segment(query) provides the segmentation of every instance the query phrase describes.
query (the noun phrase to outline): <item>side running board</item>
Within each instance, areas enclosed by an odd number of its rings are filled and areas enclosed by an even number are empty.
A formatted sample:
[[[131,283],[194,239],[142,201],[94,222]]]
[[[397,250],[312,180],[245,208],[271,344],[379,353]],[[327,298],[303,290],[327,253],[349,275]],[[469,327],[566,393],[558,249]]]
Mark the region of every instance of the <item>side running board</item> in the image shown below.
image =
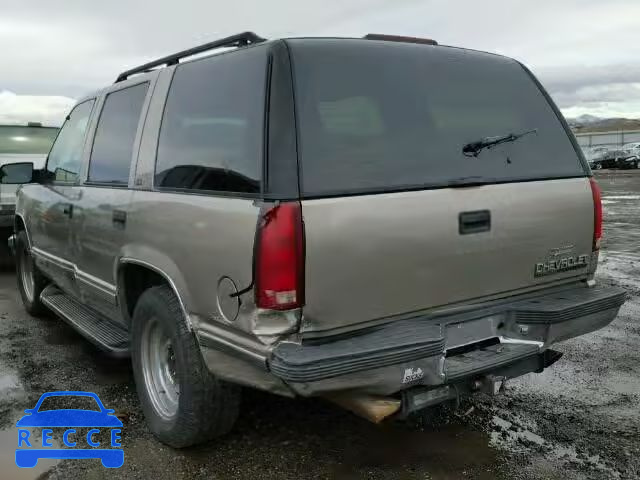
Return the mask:
[[[69,324],[82,335],[98,347],[117,357],[126,357],[130,354],[129,341],[129,332],[121,326],[99,313],[85,306],[53,285],[49,285],[41,294],[40,298],[43,304]]]

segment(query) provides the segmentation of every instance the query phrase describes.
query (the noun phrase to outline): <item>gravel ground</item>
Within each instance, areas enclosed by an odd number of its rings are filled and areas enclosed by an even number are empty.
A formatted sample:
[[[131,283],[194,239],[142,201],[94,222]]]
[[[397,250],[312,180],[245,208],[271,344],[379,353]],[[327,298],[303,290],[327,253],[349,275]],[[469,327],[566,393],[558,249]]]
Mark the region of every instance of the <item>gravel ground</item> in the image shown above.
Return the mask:
[[[625,286],[632,295],[619,316],[608,328],[558,345],[565,357],[542,374],[531,374],[510,382],[505,393],[493,398],[478,396],[463,401],[457,408],[444,407],[406,422],[376,426],[319,400],[292,400],[246,391],[241,418],[233,433],[217,442],[177,452],[155,441],[146,429],[135,392],[129,362],[112,360],[100,353],[59,320],[30,318],[22,309],[13,273],[0,274],[0,430],[0,478],[15,479],[45,478],[52,479],[150,478],[165,479],[307,478],[546,479],[640,479],[640,301],[640,172],[604,172],[597,175],[604,192],[606,228],[599,282]],[[13,459],[17,438],[15,422],[46,390],[92,390],[123,419],[124,466],[117,470],[104,469],[98,461],[40,461],[36,469],[17,469]]]

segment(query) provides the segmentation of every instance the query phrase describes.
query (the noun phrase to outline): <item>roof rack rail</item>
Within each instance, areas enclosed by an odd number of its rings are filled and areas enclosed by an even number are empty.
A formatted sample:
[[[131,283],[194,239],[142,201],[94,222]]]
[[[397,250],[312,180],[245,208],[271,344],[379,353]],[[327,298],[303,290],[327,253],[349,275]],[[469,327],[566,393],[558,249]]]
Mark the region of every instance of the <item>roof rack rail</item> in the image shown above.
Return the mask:
[[[128,70],[118,75],[115,83],[123,81],[135,74],[144,73],[156,67],[163,66],[170,66],[178,64],[180,59],[214,49],[228,47],[241,47],[266,41],[267,40],[252,32],[247,31],[242,33],[217,40],[173,54]]]

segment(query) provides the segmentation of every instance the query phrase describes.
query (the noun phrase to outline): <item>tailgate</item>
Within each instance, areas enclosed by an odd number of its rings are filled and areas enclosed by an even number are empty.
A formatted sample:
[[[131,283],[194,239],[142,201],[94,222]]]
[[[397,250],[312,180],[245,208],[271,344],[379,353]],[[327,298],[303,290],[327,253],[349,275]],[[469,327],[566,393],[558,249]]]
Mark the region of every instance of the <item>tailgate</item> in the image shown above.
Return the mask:
[[[353,327],[372,321],[460,302],[520,291],[567,279],[585,278],[592,248],[593,226],[593,203],[588,178],[575,178],[490,185],[475,187],[435,189],[422,191],[308,200],[302,201],[306,235],[306,297],[304,331],[323,331]],[[490,214],[490,226],[461,234],[461,213],[484,211]]]
[[[294,39],[289,42],[295,80],[300,192],[306,237],[304,332],[336,333],[395,316],[512,293],[585,277],[591,256],[594,227],[594,204],[587,170],[566,124],[534,78],[517,62],[504,57],[445,47],[386,41]]]

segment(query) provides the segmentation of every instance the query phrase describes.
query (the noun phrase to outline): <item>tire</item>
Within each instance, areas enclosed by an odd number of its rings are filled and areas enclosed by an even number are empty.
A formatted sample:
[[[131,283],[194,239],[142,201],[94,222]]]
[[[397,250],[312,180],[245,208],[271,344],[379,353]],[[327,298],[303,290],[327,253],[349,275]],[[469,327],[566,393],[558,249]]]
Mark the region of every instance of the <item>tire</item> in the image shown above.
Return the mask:
[[[0,227],[0,270],[10,271],[15,269],[15,259],[10,250],[8,244],[8,239],[13,233],[13,227]]]
[[[132,322],[132,356],[133,370],[138,396],[150,430],[161,442],[178,449],[201,443],[229,432],[238,418],[240,401],[240,387],[222,381],[213,376],[204,363],[200,350],[193,333],[189,331],[179,302],[173,291],[165,285],[151,287],[144,292],[135,306]]]
[[[16,253],[16,274],[19,292],[21,296],[24,307],[28,313],[34,316],[43,316],[47,311],[46,307],[41,303],[40,296],[41,292],[49,283],[47,279],[38,269],[34,262],[29,249],[26,233],[24,230],[17,233],[15,245]]]

